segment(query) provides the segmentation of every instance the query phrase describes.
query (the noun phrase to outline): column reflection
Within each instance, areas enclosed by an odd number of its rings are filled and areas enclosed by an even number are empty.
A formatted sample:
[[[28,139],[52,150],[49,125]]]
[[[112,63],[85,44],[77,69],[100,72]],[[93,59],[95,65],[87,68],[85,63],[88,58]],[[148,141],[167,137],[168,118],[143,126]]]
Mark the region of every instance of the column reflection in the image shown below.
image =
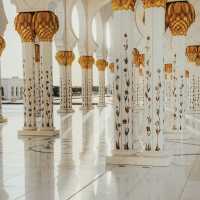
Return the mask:
[[[54,142],[55,138],[54,137],[48,138],[50,137],[23,137],[24,145],[25,167],[25,199],[28,200],[40,200],[38,199],[47,200],[54,200]]]
[[[3,163],[3,138],[2,136],[3,132],[3,128],[4,127],[0,126],[0,199],[3,200],[8,200],[9,198],[7,193],[4,187],[4,178]]]

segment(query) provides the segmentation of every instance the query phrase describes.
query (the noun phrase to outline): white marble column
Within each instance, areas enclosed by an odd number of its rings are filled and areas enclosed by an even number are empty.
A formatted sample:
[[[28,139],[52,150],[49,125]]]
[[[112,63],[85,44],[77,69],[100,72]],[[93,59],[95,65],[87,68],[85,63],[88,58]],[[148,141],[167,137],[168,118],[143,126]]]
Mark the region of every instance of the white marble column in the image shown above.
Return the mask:
[[[185,92],[184,90],[185,96],[184,95],[185,99],[185,105],[186,103],[185,108],[186,106],[185,112],[188,113],[189,111],[189,83],[190,73],[188,69],[186,69],[185,72]]]
[[[115,122],[115,145],[113,155],[117,155],[123,152],[127,152],[133,150],[134,147],[132,135],[131,111],[131,92],[132,88],[131,85],[132,65],[131,60],[132,48],[131,50],[132,33],[131,24],[134,19],[133,11],[130,6],[130,9],[128,10],[123,9],[119,10],[114,9],[113,18],[114,29],[115,35],[113,36],[113,40],[116,41],[114,45],[116,50],[115,57],[115,66],[114,95]]]
[[[195,94],[196,98],[195,101],[196,99],[195,103],[196,101],[195,106],[195,110],[197,114],[200,114],[200,68],[199,70],[200,66],[200,63],[197,63],[196,68],[196,79]]]
[[[41,72],[40,63],[40,46],[39,44],[35,44],[35,91],[36,107],[36,116],[39,117],[41,116],[41,84],[40,77],[41,79],[40,70]]]
[[[73,112],[72,105],[72,73],[71,71],[72,63],[74,60],[74,55],[72,51],[61,51],[57,52],[56,58],[60,66],[60,108],[59,112],[62,113],[71,113]]]
[[[163,103],[164,87],[164,76],[163,72],[164,64],[164,55],[163,51],[164,47],[163,42],[163,37],[165,30],[165,5],[166,1],[159,1],[159,3],[156,1],[148,2],[150,1],[143,0],[145,11],[145,23],[147,31],[145,35],[146,42],[145,51],[145,73],[144,71],[145,97],[144,103],[145,115],[144,121],[145,127],[145,151],[150,152],[163,152],[163,107],[164,101]]]
[[[23,132],[30,131],[36,131],[36,106],[35,101],[36,103],[35,94],[35,68],[34,61],[35,49],[34,42],[35,38],[34,33],[31,27],[32,27],[32,17],[33,17],[32,13],[19,13],[16,18],[15,21],[15,28],[16,30],[19,34],[21,38],[22,42],[22,57],[23,67],[24,89],[24,128]]]
[[[165,99],[165,111],[169,112],[170,113],[171,113],[172,105],[172,88],[173,90],[172,85],[172,64],[168,63],[169,64],[165,64],[165,81],[164,88],[165,86],[164,93],[166,98]]]
[[[174,115],[176,119],[176,127],[175,133],[179,133],[178,134],[179,137],[183,137],[184,130],[185,128],[184,123],[185,125],[185,114],[186,108],[185,95],[185,76],[186,58],[185,54],[186,44],[186,38],[189,28],[194,21],[195,19],[195,11],[192,5],[187,1],[175,1],[171,2],[167,2],[166,16],[166,28],[169,28],[173,37],[172,38],[172,43],[174,59],[174,65],[177,75],[177,88],[176,92],[177,96],[176,103],[176,111]],[[176,12],[173,11],[176,10]]]
[[[108,65],[106,60],[97,60],[96,65],[98,69],[99,77],[99,102],[98,106],[100,107],[104,107],[106,106],[105,99],[105,91],[106,93],[105,89],[106,91],[105,84],[105,70],[107,66]]]
[[[195,68],[192,68],[196,66],[191,67],[193,66],[191,66],[190,75],[190,95],[189,93],[190,100],[189,104],[190,113],[194,113],[195,111],[196,94],[196,79]]]
[[[89,111],[93,109],[92,101],[92,97],[93,79],[93,72],[92,68],[94,63],[94,58],[91,56],[81,56],[79,60],[79,63],[82,68],[82,108],[80,108],[84,111]]]
[[[4,123],[7,122],[7,119],[3,117],[2,106],[2,97],[1,82],[1,77],[2,79],[1,74],[1,66],[2,68],[1,63],[1,59],[2,53],[4,49],[6,44],[5,45],[5,41],[4,38],[0,35],[0,123]]]
[[[54,36],[54,35],[57,31],[59,25],[57,16],[52,12],[48,11],[44,12],[37,12],[34,14],[33,21],[33,25],[40,44],[40,54],[41,60],[40,58],[41,72],[41,126],[39,130],[50,134],[54,134],[55,128],[54,129],[53,110],[53,86],[52,65],[52,40]],[[48,29],[45,27],[49,27]]]
[[[115,94],[114,96],[115,87],[114,83],[115,77],[115,64],[114,63],[110,63],[109,66],[110,73],[111,79],[109,80],[111,93],[112,95],[112,102],[114,105],[114,98]]]
[[[174,36],[173,39],[174,53],[176,61],[175,63],[175,67],[177,74],[177,90],[176,109],[176,114],[177,122],[176,126],[177,130],[178,133],[182,133],[184,132],[185,114],[186,108],[185,95],[185,86],[186,88],[185,81],[185,71],[186,63],[185,50],[184,52],[185,46],[185,36]]]

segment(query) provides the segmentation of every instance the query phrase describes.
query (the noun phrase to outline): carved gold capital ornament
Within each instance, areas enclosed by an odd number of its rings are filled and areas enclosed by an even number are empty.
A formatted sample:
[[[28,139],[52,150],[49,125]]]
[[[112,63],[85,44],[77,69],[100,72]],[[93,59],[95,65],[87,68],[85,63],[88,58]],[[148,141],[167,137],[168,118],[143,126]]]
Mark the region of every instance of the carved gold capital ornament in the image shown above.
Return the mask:
[[[133,64],[134,64],[139,67],[140,66],[144,66],[144,58],[145,58],[144,54],[140,54],[140,52],[136,49],[134,49],[132,55],[133,53]]]
[[[134,11],[134,7],[135,7],[136,0],[112,0],[112,10],[115,11],[130,10]]]
[[[196,63],[196,65],[200,65],[200,45],[191,45],[193,46],[188,46],[186,49],[186,55],[189,61],[193,63]]]
[[[59,28],[59,23],[58,18],[53,12],[49,11],[43,11],[39,12],[36,12],[33,17],[33,20],[32,25],[34,28],[36,34],[40,41],[45,42],[51,42],[53,38],[53,37],[58,30]]]
[[[200,45],[197,45],[197,53],[195,61],[197,66],[200,66]]]
[[[166,28],[169,28],[173,36],[186,36],[189,28],[191,25],[195,20],[195,10],[193,6],[186,0],[184,1],[180,1],[168,2],[166,5]]]
[[[95,62],[94,58],[91,56],[81,56],[79,59],[79,63],[83,69],[89,69],[93,67],[93,65]]]
[[[170,64],[165,64],[164,66],[164,70],[166,74],[171,74],[172,72],[172,68],[173,70],[172,64],[168,63]]]
[[[1,56],[3,51],[5,48],[6,44],[4,39],[1,35],[0,37],[0,56]]]
[[[197,57],[198,51],[198,46],[194,46],[196,45],[192,46],[188,46],[186,49],[186,55],[187,57],[190,62],[195,62]]]
[[[114,63],[110,63],[109,66],[110,71],[113,73],[114,73],[115,65]]]
[[[106,67],[108,66],[108,62],[105,60],[101,59],[96,61],[96,65],[99,71],[105,71]]]
[[[167,0],[142,0],[143,4],[145,9],[155,7],[165,7],[166,5]]]
[[[66,66],[70,65],[71,66],[75,58],[75,56],[73,52],[71,51],[58,51],[56,55],[56,59],[60,65],[64,65]]]
[[[32,21],[34,13],[30,12],[26,12],[28,13],[19,13],[15,18],[15,30],[17,31],[21,38],[22,42],[33,42],[35,39],[35,35],[32,25]]]
[[[187,70],[185,70],[185,78],[188,79],[189,79],[189,71]]]

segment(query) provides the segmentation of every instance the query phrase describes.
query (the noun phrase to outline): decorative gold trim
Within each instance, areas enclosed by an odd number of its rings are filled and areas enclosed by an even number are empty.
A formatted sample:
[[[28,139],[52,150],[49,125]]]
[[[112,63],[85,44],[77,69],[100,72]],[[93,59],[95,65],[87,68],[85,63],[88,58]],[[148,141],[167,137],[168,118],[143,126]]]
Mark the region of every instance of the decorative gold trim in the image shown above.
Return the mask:
[[[15,30],[17,31],[21,38],[22,42],[33,42],[35,38],[35,34],[32,26],[33,13],[32,12],[28,12],[26,13],[19,13],[15,18]]]
[[[165,9],[166,3],[168,1],[164,0],[142,0],[143,4],[145,9],[155,7],[164,7]]]
[[[135,7],[136,0],[112,0],[112,10],[115,11],[130,10],[134,11],[134,7]]]
[[[185,78],[188,79],[189,79],[189,74],[190,74],[188,70],[185,70]]]
[[[165,64],[164,66],[164,70],[166,74],[171,74],[173,69],[172,64],[168,63],[170,64]]]
[[[36,34],[39,39],[39,40],[44,42],[46,41],[51,42],[56,32],[58,31],[59,27],[59,23],[58,18],[53,12],[49,11],[42,11],[40,12],[36,12],[33,17],[32,24],[32,25],[34,28]]]
[[[1,35],[0,38],[0,56],[2,55],[4,48],[5,50],[6,44],[6,43],[3,37]]]
[[[108,66],[108,62],[105,60],[101,59],[96,61],[96,65],[99,71],[105,71],[106,67]]]
[[[132,60],[133,64],[134,64],[139,67],[140,65],[144,66],[144,62],[145,56],[144,54],[140,54],[140,53],[135,47],[132,53],[133,57],[133,62]]]
[[[142,76],[144,75],[144,67],[139,67],[139,75]]]
[[[79,63],[83,69],[89,69],[93,67],[93,65],[95,62],[94,58],[91,56],[81,56],[79,59]]]
[[[186,55],[187,57],[190,62],[195,62],[197,57],[198,51],[198,46],[194,46],[196,45],[192,46],[188,46],[186,49]]]
[[[56,55],[56,59],[60,65],[66,65],[64,66],[70,65],[70,67],[75,59],[75,56],[73,52],[71,51],[58,51]]]
[[[186,36],[189,28],[191,25],[195,20],[195,10],[193,6],[187,1],[177,1],[173,2],[168,2],[166,5],[166,28],[168,28],[170,29],[173,36]]]
[[[109,70],[110,68],[111,73],[114,73],[115,65],[114,63],[110,63],[109,66]]]
[[[39,44],[35,44],[35,61],[36,63],[40,63],[40,45]]]
[[[197,55],[195,61],[197,66],[200,66],[200,45],[198,45],[197,48]]]

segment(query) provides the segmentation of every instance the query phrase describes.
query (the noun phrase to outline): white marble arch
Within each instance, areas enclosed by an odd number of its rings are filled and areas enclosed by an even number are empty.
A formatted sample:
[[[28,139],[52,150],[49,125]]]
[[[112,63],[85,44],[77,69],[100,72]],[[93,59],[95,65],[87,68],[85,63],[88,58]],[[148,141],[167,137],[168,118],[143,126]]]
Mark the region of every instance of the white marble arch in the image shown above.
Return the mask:
[[[92,32],[92,22],[93,18],[90,16],[89,11],[89,4],[86,3],[89,3],[85,0],[78,0],[76,4],[78,12],[79,20],[79,31],[81,34],[79,35],[78,46],[80,56],[86,56],[84,55],[93,56],[93,54],[97,48],[97,45],[94,40]]]
[[[60,0],[57,4],[56,13],[59,18],[60,27],[58,32],[57,33],[55,38],[56,44],[57,49],[60,51],[72,51],[76,44],[78,39],[74,32],[73,28],[72,27],[72,14],[73,8],[75,5],[77,1],[78,0]]]
[[[4,1],[0,0],[0,35],[4,35],[4,33],[6,29],[8,22],[5,12],[3,4],[3,2]]]
[[[98,44],[98,48],[96,52],[96,56],[98,59],[102,59],[107,60],[108,50],[107,43],[107,39],[106,30],[107,32],[106,26],[109,19],[112,15],[112,10],[111,5],[112,4],[108,3],[100,9],[98,13],[97,13],[95,17],[97,29],[96,37],[97,35],[96,43]]]
[[[61,0],[10,0],[16,7],[17,12],[29,12],[33,11],[31,12],[38,11],[47,11],[51,10],[54,11],[57,2]]]

